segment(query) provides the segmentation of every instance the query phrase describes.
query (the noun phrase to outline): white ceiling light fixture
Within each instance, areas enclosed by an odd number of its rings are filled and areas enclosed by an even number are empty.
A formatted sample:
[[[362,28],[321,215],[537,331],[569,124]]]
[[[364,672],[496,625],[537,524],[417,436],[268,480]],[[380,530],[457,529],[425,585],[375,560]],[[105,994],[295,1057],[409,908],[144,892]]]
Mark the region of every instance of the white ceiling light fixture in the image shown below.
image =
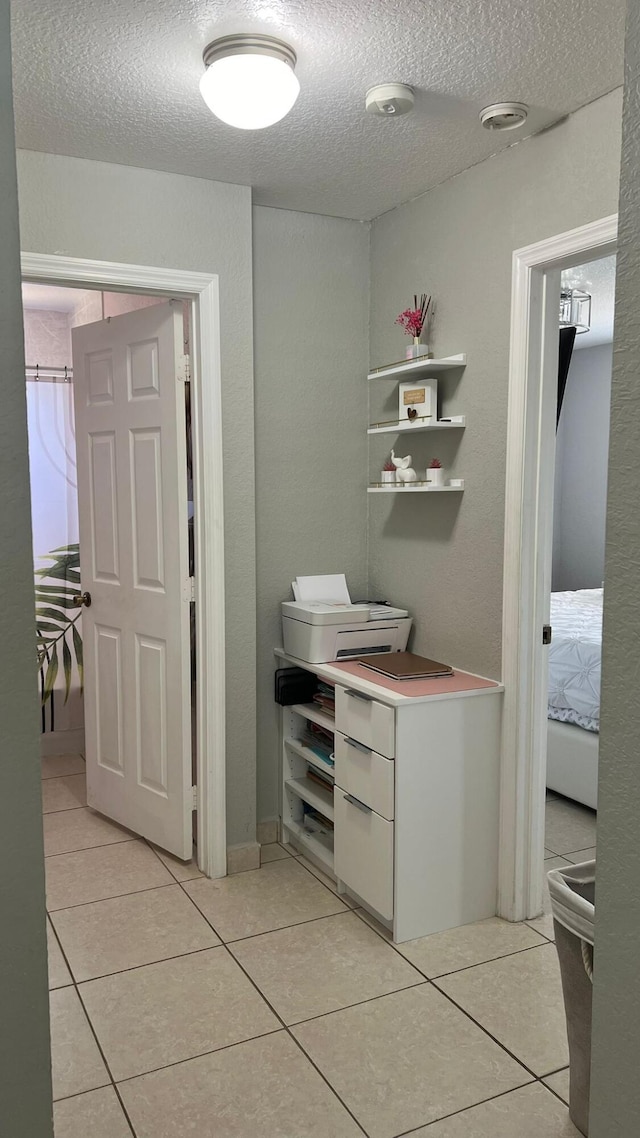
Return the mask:
[[[263,129],[281,120],[292,108],[301,89],[295,73],[296,53],[287,43],[273,37],[257,34],[238,34],[220,38],[210,43],[202,54],[206,69],[200,81],[200,90],[204,100],[214,115],[229,125],[246,130]]]
[[[482,124],[487,130],[500,131],[511,130],[522,126],[528,117],[528,107],[525,103],[513,102],[504,102],[490,105],[481,110],[479,117]]]
[[[414,106],[415,97],[413,89],[408,85],[401,83],[388,83],[372,86],[365,94],[365,110],[371,113],[383,117],[397,117],[411,111]]]

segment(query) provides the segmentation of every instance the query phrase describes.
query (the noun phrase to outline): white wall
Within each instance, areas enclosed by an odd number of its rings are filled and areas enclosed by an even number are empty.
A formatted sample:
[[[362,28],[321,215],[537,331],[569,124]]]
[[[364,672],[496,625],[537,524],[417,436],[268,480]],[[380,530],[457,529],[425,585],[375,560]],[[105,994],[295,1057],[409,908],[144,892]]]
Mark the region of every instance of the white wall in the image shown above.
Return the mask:
[[[612,345],[607,344],[573,351],[556,440],[556,453],[552,590],[556,591],[601,587],[604,575],[607,472],[608,460],[612,356]]]
[[[516,145],[374,221],[372,228],[371,291],[371,365],[397,359],[405,341],[393,321],[416,291],[433,293],[437,308],[430,339],[437,357],[466,351],[469,363],[463,375],[452,373],[440,382],[446,410],[467,415],[467,428],[459,439],[454,431],[410,443],[419,466],[434,454],[466,481],[464,495],[419,495],[406,500],[371,495],[369,539],[370,589],[410,608],[417,622],[414,646],[418,651],[493,677],[500,676],[505,467],[512,258],[513,250],[616,212],[618,193],[621,93],[617,90],[575,113],[552,129]],[[372,385],[371,418],[384,417],[386,386],[382,380]],[[371,475],[378,471],[387,446],[384,436],[371,446]]]
[[[49,1042],[48,997],[38,711],[34,669],[33,570],[31,538],[19,253],[18,212],[12,105],[9,0],[0,0],[0,341],[2,345],[0,440],[0,588],[3,600],[0,613],[0,901],[1,922],[0,953],[0,1133],[15,1138],[52,1138],[51,1079]]]
[[[291,580],[298,574],[346,572],[354,598],[366,594],[366,432],[369,226],[358,222],[260,207],[254,208],[254,265],[258,650],[258,819],[265,820],[278,816],[278,742],[277,713],[273,698],[274,646],[281,643],[280,602],[290,596]]]
[[[251,213],[251,189],[149,170],[24,151],[18,153],[21,240],[22,250],[213,273],[220,275],[225,481],[227,670],[227,801],[228,845],[255,839],[255,499],[254,482]]]

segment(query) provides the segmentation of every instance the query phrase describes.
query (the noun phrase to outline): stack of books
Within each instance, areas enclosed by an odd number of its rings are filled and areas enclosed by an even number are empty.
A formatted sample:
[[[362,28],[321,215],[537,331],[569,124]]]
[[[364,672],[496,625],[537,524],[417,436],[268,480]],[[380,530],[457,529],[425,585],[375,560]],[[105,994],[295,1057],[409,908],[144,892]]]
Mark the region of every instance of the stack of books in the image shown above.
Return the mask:
[[[301,741],[306,746],[315,754],[330,766],[334,765],[333,755],[334,747],[334,738],[332,733],[326,730],[319,725],[307,720]]]
[[[335,717],[335,689],[334,685],[322,681],[318,681],[318,691],[313,695],[313,702],[317,704],[330,716]]]

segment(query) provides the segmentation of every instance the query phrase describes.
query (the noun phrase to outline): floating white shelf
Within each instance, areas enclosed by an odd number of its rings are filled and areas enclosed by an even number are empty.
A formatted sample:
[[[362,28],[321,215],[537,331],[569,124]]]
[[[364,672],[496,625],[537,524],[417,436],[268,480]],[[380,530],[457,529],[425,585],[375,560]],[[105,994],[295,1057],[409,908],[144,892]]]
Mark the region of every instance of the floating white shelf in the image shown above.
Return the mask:
[[[292,705],[290,710],[300,715],[322,727],[329,732],[335,732],[335,719],[327,713],[322,711],[320,707],[314,703],[308,704],[300,704]]]
[[[388,494],[395,493],[405,495],[420,493],[427,493],[431,494],[448,492],[461,493],[464,489],[464,481],[461,479],[462,485],[451,486],[447,485],[441,486],[432,486],[419,484],[415,485],[410,484],[406,485],[397,484],[379,485],[368,486],[368,493],[373,493]]]
[[[448,421],[420,422],[415,423],[407,421],[376,425],[371,426],[368,430],[368,435],[412,433],[448,429],[464,429],[466,425],[466,416],[457,416]]]
[[[310,748],[299,740],[288,737],[284,739],[284,745],[307,761],[308,764],[313,766],[320,770],[333,776],[334,772],[334,767],[332,763],[324,760]]]
[[[295,793],[298,797],[318,811],[331,821],[333,821],[334,813],[332,792],[323,788],[307,777],[286,780],[285,787]]]
[[[416,376],[429,373],[436,374],[455,369],[460,369],[466,366],[466,354],[459,354],[443,359],[432,359],[423,357],[399,362],[376,369],[368,373],[368,380],[391,378],[398,379],[408,376]]]
[[[283,822],[284,833],[288,831],[294,838],[297,844],[309,850],[316,858],[322,864],[332,873],[334,860],[333,853],[333,835],[318,833],[310,833],[300,824],[294,821]]]

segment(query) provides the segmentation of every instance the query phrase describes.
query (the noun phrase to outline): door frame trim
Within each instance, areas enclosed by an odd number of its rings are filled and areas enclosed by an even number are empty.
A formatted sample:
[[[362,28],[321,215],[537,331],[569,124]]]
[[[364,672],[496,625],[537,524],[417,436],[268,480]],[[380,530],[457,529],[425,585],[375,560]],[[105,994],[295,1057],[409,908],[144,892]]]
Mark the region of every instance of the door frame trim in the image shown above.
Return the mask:
[[[541,912],[544,848],[544,793],[546,769],[546,736],[541,733],[539,720],[542,703],[540,677],[547,674],[541,635],[542,615],[548,608],[545,570],[552,532],[553,464],[545,428],[557,387],[557,350],[550,352],[550,337],[545,335],[554,298],[547,282],[555,271],[616,252],[618,218],[615,214],[515,251],[513,257],[507,443],[502,634],[504,698],[500,804],[500,854],[498,915],[516,922],[536,916]]]
[[[192,382],[193,463],[194,467],[196,627],[196,748],[198,835],[198,866],[207,876],[217,878],[226,876],[225,661],[224,523],[219,288],[219,275],[62,256],[22,252],[21,257],[22,279],[36,282],[170,296],[191,301],[193,314]]]

